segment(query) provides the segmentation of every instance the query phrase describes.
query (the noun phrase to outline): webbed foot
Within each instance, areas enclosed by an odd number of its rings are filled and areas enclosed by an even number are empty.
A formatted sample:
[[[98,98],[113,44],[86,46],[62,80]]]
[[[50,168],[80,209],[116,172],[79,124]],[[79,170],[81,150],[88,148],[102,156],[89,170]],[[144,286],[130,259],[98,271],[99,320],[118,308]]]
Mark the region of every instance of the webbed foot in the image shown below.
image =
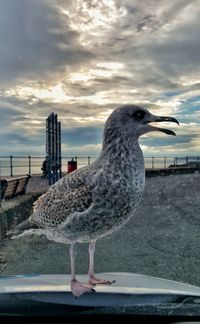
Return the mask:
[[[83,294],[87,292],[95,292],[94,285],[94,284],[90,282],[88,283],[83,283],[79,281],[75,280],[72,280],[71,283],[71,290],[73,295],[77,298]]]
[[[117,281],[113,280],[109,280],[98,278],[93,275],[91,276],[89,276],[89,283],[93,284],[94,285],[102,284],[105,285],[111,285]]]

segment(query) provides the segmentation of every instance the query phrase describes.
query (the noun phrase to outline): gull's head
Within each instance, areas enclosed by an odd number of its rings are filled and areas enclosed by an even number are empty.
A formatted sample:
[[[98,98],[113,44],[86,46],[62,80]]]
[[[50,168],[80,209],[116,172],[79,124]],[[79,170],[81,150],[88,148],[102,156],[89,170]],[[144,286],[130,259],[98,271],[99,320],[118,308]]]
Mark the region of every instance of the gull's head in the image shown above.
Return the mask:
[[[176,135],[174,132],[168,129],[158,127],[150,124],[152,123],[165,122],[171,122],[179,124],[177,120],[173,117],[161,116],[155,115],[151,113],[146,109],[142,107],[134,105],[125,105],[114,110],[109,117],[106,123],[106,128],[110,129],[110,133],[112,129],[118,130],[118,133],[124,134],[127,137],[137,138],[142,135],[146,133],[154,131],[158,131],[164,133],[168,135]]]

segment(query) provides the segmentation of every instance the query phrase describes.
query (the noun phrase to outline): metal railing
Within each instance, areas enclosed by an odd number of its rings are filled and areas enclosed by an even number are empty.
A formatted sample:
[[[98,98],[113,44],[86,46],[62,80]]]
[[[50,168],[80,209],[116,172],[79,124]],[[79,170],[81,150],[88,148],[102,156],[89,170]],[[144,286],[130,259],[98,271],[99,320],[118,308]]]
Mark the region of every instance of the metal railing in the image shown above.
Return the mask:
[[[11,155],[9,156],[0,156],[0,176],[15,176],[29,174],[31,175],[36,174],[43,174],[41,169],[43,162],[45,158],[44,156],[17,156]],[[145,157],[145,169],[156,169],[167,168],[170,166],[177,166],[183,164],[187,164],[191,162],[195,162],[200,164],[200,156],[164,157],[153,156],[151,157]],[[77,167],[79,168],[83,166],[88,165],[94,161],[97,157],[88,156],[84,157],[76,156],[62,156],[62,172],[67,172],[67,164],[72,158],[77,161]]]

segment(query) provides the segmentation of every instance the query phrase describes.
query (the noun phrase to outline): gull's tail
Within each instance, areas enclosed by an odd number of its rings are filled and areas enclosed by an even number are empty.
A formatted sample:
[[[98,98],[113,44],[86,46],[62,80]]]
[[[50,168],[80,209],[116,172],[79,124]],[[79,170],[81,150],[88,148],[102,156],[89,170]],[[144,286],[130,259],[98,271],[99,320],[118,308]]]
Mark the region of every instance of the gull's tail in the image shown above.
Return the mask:
[[[31,230],[38,229],[38,225],[30,221],[30,218],[26,219],[26,220],[19,224],[14,228],[10,230],[6,233],[6,235],[8,238],[15,239],[15,238],[20,236],[20,237],[27,234],[32,232],[33,231]]]

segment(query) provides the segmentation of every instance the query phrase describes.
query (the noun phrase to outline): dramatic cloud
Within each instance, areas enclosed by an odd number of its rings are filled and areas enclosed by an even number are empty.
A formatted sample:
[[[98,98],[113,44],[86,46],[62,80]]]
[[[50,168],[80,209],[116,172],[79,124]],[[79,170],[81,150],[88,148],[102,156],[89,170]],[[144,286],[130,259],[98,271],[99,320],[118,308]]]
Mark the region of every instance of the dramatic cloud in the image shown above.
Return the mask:
[[[105,0],[101,1],[93,0],[54,1],[40,0],[0,0],[0,109],[1,117],[0,122],[1,150],[2,154],[34,154],[45,155],[45,118],[53,111],[57,113],[62,123],[62,147],[63,155],[99,155],[101,144],[102,128],[107,117],[114,108],[125,103],[136,103],[146,107],[156,114],[172,115],[180,120],[181,124],[179,128],[172,126],[178,137],[170,138],[158,133],[145,136],[140,140],[146,155],[180,155],[199,154],[200,127],[199,122],[200,83],[198,67],[200,63],[200,24],[199,19],[200,5],[198,1],[175,0],[171,2],[152,0]]]
[[[90,59],[93,55],[78,42],[78,33],[70,28],[67,17],[60,14],[59,10],[48,1],[42,0],[43,1],[21,0],[1,0],[0,23],[0,41],[2,45],[0,49],[0,80],[2,84],[8,84],[14,80],[41,80],[44,76],[51,77],[51,73],[58,74],[69,66],[78,65]]]

